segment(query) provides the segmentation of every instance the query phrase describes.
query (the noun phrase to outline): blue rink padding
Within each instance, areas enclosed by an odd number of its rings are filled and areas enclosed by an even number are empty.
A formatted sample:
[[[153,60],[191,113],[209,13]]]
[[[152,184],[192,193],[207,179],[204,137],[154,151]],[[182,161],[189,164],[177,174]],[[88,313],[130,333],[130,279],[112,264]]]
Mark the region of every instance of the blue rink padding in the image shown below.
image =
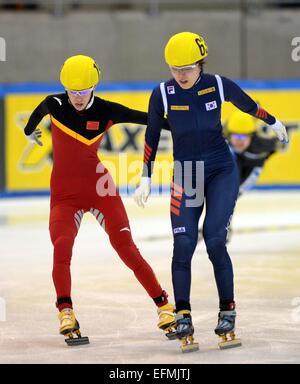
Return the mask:
[[[64,92],[63,87],[58,83],[21,83],[17,84],[0,84],[0,98],[11,93],[43,93],[47,94]],[[300,79],[295,79],[291,80],[235,80],[242,88],[250,90],[300,90]],[[160,83],[160,80],[156,81],[134,82],[101,82],[97,89],[98,92],[139,91],[150,91]]]
[[[48,94],[65,92],[61,84],[57,83],[42,83],[38,84],[32,83],[21,83],[19,84],[0,84],[0,98],[8,94],[13,94],[20,93],[18,94],[30,93],[28,94],[37,93],[43,93]],[[149,91],[159,84],[159,82],[129,82],[115,83],[111,82],[107,83],[106,82],[102,82],[97,88],[97,92],[108,92],[131,91]]]
[[[64,92],[64,90],[60,83],[21,83],[17,84],[0,84],[0,99],[9,94],[19,94],[30,93],[28,94],[41,93],[50,94]],[[249,90],[300,90],[300,79],[289,80],[234,80],[243,88]],[[131,82],[102,82],[97,88],[97,92],[143,91],[151,91],[161,82],[159,81]],[[49,190],[33,191],[4,191],[0,191],[0,198],[19,198],[30,197],[49,196]],[[287,185],[277,184],[273,184],[271,185],[259,185],[251,189],[263,191],[272,190],[300,190],[300,184]],[[165,194],[169,193],[169,187],[164,187],[160,188],[154,187],[152,191],[153,195],[158,195],[158,192]],[[122,195],[127,195],[132,193],[132,190],[128,192],[127,188],[121,188],[120,191]]]

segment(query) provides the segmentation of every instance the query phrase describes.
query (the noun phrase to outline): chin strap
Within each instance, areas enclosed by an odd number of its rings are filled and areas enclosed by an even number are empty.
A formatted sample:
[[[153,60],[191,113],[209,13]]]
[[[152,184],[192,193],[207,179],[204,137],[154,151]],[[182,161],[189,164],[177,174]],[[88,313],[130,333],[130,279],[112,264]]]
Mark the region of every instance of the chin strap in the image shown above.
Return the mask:
[[[201,79],[203,72],[203,64],[200,64],[200,72],[199,76],[193,86],[197,85]]]
[[[94,92],[92,92],[91,98],[85,109],[85,110],[89,109],[92,105],[94,101]]]
[[[201,71],[199,76],[197,80],[196,81],[193,86],[197,85],[199,82],[201,78],[202,72],[203,71]]]

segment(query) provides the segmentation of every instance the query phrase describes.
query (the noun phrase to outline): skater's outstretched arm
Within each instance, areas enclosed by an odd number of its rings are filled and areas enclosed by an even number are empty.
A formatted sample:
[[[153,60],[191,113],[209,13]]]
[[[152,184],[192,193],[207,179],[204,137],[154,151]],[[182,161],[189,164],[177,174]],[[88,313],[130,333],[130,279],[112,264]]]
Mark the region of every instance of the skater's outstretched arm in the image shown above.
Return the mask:
[[[107,101],[107,107],[109,108],[112,119],[114,124],[123,123],[132,123],[146,125],[147,123],[147,113],[129,108],[121,104],[113,102]]]
[[[144,125],[147,125],[148,121],[148,113],[142,111],[131,109],[123,105],[116,103],[107,101],[108,107],[110,108],[111,114],[114,124],[121,123],[132,123]],[[161,128],[170,131],[170,127],[167,121],[167,119],[163,119],[161,123]]]
[[[167,120],[164,117],[164,110],[161,93],[159,87],[156,87],[153,92],[150,99],[149,105],[148,124],[145,135],[144,160],[144,164],[143,173],[140,185],[135,191],[134,200],[138,206],[143,207],[147,200],[151,190],[151,176],[155,159],[160,138],[161,130]]]
[[[34,132],[37,126],[43,118],[45,115],[49,114],[48,103],[47,104],[48,97],[47,97],[40,103],[32,113],[28,121],[24,130],[25,135],[29,136],[30,135]]]
[[[238,108],[242,111],[262,120],[270,126],[276,134],[279,140],[286,143],[288,142],[288,137],[286,129],[284,125],[277,119],[262,108],[233,81],[225,77],[222,77],[222,81],[224,92],[224,99],[231,102]]]
[[[46,116],[49,112],[47,101],[48,97],[42,101],[36,108],[31,115],[28,122],[25,127],[24,130],[25,135],[28,136],[29,140],[41,146],[43,145],[41,141],[42,133],[41,129],[36,128],[45,115]]]

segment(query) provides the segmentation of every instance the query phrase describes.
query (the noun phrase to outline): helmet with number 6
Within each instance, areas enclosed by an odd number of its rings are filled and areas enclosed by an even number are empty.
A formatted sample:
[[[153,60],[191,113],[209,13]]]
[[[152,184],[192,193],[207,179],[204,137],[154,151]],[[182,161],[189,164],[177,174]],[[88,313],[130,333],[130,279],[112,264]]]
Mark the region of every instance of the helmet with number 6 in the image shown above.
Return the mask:
[[[172,36],[166,45],[165,50],[165,59],[166,63],[170,66],[182,67],[183,66],[191,65],[206,58],[208,54],[208,48],[206,43],[202,37],[197,34],[190,32],[182,32]]]

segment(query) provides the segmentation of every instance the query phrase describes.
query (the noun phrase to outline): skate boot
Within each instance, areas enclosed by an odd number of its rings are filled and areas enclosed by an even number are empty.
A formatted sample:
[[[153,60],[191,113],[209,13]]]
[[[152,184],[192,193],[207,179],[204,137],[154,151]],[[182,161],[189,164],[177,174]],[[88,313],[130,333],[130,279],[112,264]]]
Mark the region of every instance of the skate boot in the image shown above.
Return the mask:
[[[225,349],[232,348],[241,346],[242,344],[240,339],[236,339],[235,332],[234,334],[235,329],[235,325],[236,311],[234,310],[230,310],[226,311],[220,311],[218,317],[218,323],[215,329],[215,333],[222,339],[219,343],[219,349]]]
[[[59,314],[58,317],[60,321],[60,327],[59,332],[66,337],[65,342],[66,342],[68,346],[76,346],[80,345],[89,344],[89,340],[88,337],[83,337],[81,336],[80,327],[78,322],[72,309],[68,308],[64,308]]]
[[[159,328],[166,332],[166,336],[167,336],[169,340],[173,340],[177,339],[176,334],[176,327],[175,329],[176,321],[174,311],[174,307],[173,305],[168,303],[158,308],[159,321],[158,326]]]
[[[181,349],[183,353],[191,352],[199,350],[199,344],[195,342],[193,336],[194,332],[194,328],[192,323],[191,312],[188,310],[182,310],[177,313],[176,318],[176,335],[177,339],[179,339],[181,343]]]

